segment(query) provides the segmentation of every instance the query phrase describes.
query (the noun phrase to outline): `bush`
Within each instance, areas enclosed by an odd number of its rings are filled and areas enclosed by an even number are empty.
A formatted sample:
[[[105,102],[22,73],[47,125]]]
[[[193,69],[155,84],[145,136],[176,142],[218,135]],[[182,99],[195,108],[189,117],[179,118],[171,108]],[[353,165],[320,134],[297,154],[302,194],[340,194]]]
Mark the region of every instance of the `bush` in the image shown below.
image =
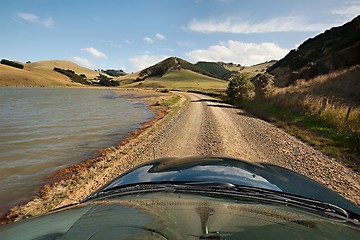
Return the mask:
[[[21,69],[25,68],[23,67],[25,66],[19,63],[4,59],[2,59],[1,61],[1,65],[2,64],[10,66]]]
[[[101,75],[97,78],[100,80],[99,83],[101,86],[119,86],[119,82],[117,81],[111,80],[111,78],[109,78],[104,75],[100,74]]]
[[[266,73],[264,74],[259,74],[255,76],[252,80],[253,84],[254,82],[255,90],[255,97],[258,99],[263,99],[269,96],[273,90],[274,77],[271,75]]]
[[[89,83],[86,78],[86,76],[84,74],[78,75],[72,70],[69,69],[67,70],[55,67],[54,68],[53,70],[62,74],[70,78],[72,81],[87,85],[89,84]]]
[[[237,74],[231,79],[228,85],[226,92],[228,96],[231,100],[235,100],[242,99],[249,97],[251,92],[253,92],[255,88],[254,84],[251,82],[249,78],[244,75],[240,74]]]

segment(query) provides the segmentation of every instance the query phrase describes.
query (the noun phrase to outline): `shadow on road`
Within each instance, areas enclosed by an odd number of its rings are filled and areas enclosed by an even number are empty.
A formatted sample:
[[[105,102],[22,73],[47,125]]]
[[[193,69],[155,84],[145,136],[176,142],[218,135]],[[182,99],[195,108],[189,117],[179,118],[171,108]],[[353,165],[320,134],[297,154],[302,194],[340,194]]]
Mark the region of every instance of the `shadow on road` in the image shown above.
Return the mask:
[[[198,100],[193,100],[189,102],[204,102],[217,103],[221,103],[219,104],[207,104],[208,107],[214,107],[228,109],[238,109],[239,111],[237,114],[251,118],[259,118],[249,113],[237,106],[232,105],[228,104],[221,100],[213,99],[200,99]]]
[[[197,100],[193,100],[189,102],[212,102],[221,103],[225,103],[221,100],[211,99],[201,99]]]

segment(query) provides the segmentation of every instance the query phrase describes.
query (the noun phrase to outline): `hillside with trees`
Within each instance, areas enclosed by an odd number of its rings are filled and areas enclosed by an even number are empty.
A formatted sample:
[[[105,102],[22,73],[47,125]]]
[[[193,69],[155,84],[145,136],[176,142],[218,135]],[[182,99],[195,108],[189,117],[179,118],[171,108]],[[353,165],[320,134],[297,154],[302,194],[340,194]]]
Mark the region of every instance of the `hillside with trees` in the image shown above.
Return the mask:
[[[195,65],[204,70],[208,72],[214,76],[216,76],[216,77],[224,80],[228,80],[230,77],[232,75],[238,71],[230,71],[224,67],[222,63],[216,62],[208,62],[200,61],[195,64]]]
[[[139,73],[139,78],[138,76],[137,81],[142,81],[146,79],[151,77],[154,78],[160,78],[170,71],[184,70],[188,70],[201,74],[212,77],[217,78],[217,76],[215,76],[207,71],[197,66],[182,59],[175,57],[170,57],[158,63],[143,70]]]

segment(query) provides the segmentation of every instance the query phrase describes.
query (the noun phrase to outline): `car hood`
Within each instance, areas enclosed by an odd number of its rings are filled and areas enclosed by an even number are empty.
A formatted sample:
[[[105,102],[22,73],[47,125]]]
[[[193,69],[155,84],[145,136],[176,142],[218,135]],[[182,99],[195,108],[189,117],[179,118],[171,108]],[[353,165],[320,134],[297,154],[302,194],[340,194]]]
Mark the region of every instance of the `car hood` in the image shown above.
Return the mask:
[[[267,163],[251,163],[243,160],[232,158],[217,156],[195,156],[197,157],[179,158],[164,158],[148,162],[126,172],[104,186],[89,196],[89,198],[96,196],[96,194],[110,189],[126,187],[130,185],[145,183],[178,182],[215,182],[228,183],[240,186],[245,186],[259,188],[276,191],[312,199],[332,204],[353,212],[360,215],[359,207],[322,185],[298,173],[279,166]]]

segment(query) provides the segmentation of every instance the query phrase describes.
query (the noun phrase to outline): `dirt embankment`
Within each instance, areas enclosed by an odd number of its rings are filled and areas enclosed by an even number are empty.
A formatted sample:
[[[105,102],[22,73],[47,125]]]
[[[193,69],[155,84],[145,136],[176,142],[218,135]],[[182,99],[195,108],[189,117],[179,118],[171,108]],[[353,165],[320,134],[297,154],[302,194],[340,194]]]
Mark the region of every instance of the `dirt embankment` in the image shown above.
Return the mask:
[[[221,155],[239,158],[254,162],[269,162],[285,167],[305,175],[329,187],[355,203],[360,204],[360,175],[345,167],[295,138],[270,124],[252,116],[243,111],[206,96],[190,93],[176,93],[184,96],[179,104],[183,106],[177,114],[172,113],[165,116],[165,112],[158,111],[157,119],[145,126],[140,133],[130,137],[116,147],[109,149],[98,159],[90,161],[83,166],[79,165],[68,172],[62,172],[61,175],[67,175],[66,179],[60,179],[52,185],[45,186],[40,195],[26,205],[12,209],[8,217],[14,220],[48,211],[55,208],[79,201],[108,181],[125,171],[143,162],[162,157],[182,157],[194,155]]]

